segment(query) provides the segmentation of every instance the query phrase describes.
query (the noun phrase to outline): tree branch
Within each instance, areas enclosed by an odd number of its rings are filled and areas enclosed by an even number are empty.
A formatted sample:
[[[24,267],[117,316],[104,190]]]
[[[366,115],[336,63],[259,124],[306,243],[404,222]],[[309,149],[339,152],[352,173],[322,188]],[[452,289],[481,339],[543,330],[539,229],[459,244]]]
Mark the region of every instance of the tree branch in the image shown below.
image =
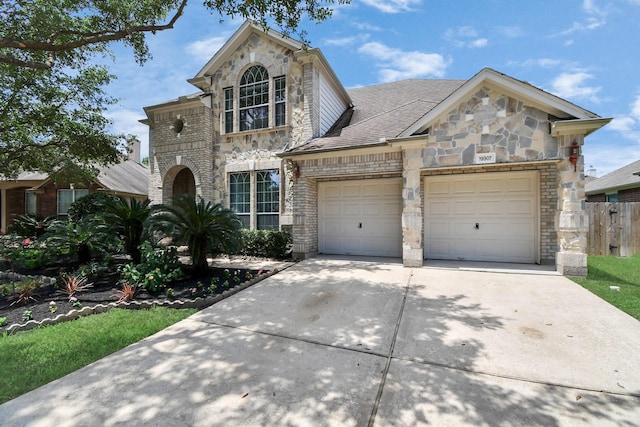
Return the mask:
[[[93,44],[121,40],[134,33],[156,32],[174,28],[173,27],[182,14],[187,4],[188,0],[182,0],[176,12],[168,23],[163,25],[145,25],[129,26],[117,31],[110,31],[85,33],[73,31],[61,31],[53,34],[51,39],[61,35],[76,35],[81,37],[77,39],[63,43],[58,44],[48,41],[20,40],[5,38],[0,38],[0,48],[34,51],[42,51],[50,53],[49,59],[45,62],[26,61],[3,54],[0,54],[0,62],[15,66],[22,67],[45,70],[51,68],[54,63],[53,52],[62,52]]]

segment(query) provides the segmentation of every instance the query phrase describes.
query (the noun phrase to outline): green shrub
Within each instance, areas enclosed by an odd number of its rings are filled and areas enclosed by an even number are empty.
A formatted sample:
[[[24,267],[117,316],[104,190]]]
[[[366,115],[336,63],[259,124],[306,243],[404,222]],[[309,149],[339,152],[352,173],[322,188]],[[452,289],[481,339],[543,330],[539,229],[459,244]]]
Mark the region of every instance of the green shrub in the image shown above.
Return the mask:
[[[242,241],[241,248],[238,253],[242,255],[273,258],[286,258],[290,254],[292,242],[291,234],[285,231],[269,230],[255,230],[241,229],[241,236]]]
[[[120,268],[120,283],[136,284],[151,293],[156,293],[162,291],[171,283],[182,277],[181,265],[175,248],[161,249],[154,249],[149,242],[145,242],[140,246],[141,258],[141,264],[128,263]]]
[[[68,212],[68,218],[70,222],[77,223],[81,221],[83,217],[95,214],[102,214],[104,211],[104,205],[118,199],[118,197],[108,193],[102,192],[94,192],[80,198],[70,205]]]

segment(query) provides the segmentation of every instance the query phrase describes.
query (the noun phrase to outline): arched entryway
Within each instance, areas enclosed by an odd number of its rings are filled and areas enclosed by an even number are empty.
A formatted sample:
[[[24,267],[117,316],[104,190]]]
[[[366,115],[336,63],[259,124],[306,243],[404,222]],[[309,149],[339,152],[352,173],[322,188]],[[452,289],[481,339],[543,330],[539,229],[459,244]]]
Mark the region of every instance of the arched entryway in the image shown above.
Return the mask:
[[[180,165],[172,168],[167,172],[163,180],[163,190],[162,203],[170,203],[175,198],[183,194],[188,194],[195,198],[197,194],[198,182],[194,174],[191,169],[185,166]]]
[[[196,193],[195,179],[193,173],[189,169],[185,167],[176,174],[173,184],[172,193],[174,198],[180,195],[184,194],[188,194],[195,198]]]

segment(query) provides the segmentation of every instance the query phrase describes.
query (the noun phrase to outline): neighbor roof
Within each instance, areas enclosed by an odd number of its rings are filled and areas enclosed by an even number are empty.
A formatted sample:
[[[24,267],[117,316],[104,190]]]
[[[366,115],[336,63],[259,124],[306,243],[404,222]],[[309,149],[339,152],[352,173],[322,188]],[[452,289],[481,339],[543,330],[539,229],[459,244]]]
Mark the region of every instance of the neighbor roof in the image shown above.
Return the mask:
[[[640,187],[640,176],[637,174],[640,173],[640,160],[638,160],[601,177],[591,181],[585,184],[585,192],[590,195],[595,194],[605,193],[609,191],[618,190],[629,188]]]
[[[301,153],[340,149],[380,144],[381,138],[391,139],[397,137],[408,127],[448,96],[465,82],[464,80],[427,80],[411,79],[402,81],[352,89],[348,91],[354,106],[350,122],[341,129],[332,128],[326,136],[314,139],[303,145],[293,149],[288,153]]]
[[[134,161],[127,160],[120,163],[98,168],[100,172],[97,179],[99,183],[107,189],[118,192],[139,195],[147,195],[148,191],[148,175],[149,171],[147,167]]]
[[[149,171],[147,167],[141,164],[131,160],[123,160],[122,162],[107,166],[98,166],[99,173],[97,179],[98,184],[107,190],[134,195],[147,195],[148,191],[148,175]],[[40,181],[34,188],[42,187],[50,181],[49,175],[41,172],[21,172],[14,181]]]

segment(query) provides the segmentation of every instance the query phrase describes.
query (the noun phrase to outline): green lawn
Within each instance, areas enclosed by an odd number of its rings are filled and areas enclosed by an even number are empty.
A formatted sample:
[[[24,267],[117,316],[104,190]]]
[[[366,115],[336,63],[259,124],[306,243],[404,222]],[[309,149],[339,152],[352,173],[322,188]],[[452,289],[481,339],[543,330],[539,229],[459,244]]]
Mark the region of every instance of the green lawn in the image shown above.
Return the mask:
[[[30,331],[4,336],[0,339],[0,404],[63,376],[157,332],[195,313],[196,309],[183,309],[179,310],[157,307],[149,310],[135,310],[113,309],[106,313],[94,315],[48,327],[43,327]]]
[[[588,256],[588,278],[574,278],[573,280],[600,297],[639,320],[640,320],[640,254],[623,258],[609,256]],[[609,286],[619,286],[620,292],[612,290]]]

